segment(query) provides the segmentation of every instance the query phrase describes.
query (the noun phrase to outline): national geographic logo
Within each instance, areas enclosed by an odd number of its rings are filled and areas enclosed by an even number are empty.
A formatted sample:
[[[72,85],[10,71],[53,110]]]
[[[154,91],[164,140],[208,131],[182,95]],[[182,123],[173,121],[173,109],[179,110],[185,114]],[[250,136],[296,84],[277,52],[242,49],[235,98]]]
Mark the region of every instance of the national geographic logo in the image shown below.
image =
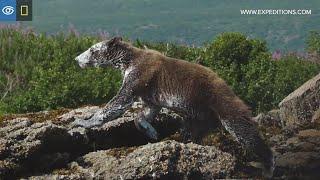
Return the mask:
[[[0,0],[0,21],[32,21],[32,0]]]

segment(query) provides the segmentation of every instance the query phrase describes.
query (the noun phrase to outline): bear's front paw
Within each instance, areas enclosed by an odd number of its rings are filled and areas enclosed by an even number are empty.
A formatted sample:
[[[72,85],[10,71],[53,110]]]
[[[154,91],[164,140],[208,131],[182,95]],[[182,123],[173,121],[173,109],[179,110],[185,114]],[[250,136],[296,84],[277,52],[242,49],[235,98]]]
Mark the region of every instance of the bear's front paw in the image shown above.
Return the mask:
[[[86,127],[87,123],[86,124],[86,120],[81,119],[77,119],[75,120],[71,123],[71,127],[73,128],[78,127]]]
[[[97,126],[101,126],[103,123],[103,121],[102,120],[90,118],[91,119],[85,120],[81,119],[77,119],[73,122],[72,123],[72,127],[80,127],[89,128]]]

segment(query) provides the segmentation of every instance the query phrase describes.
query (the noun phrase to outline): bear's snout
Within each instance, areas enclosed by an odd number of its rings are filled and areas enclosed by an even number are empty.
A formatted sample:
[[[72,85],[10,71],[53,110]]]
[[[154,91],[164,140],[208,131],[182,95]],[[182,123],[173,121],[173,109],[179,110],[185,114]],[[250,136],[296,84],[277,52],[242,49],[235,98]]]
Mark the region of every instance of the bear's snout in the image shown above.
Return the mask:
[[[90,66],[90,51],[88,50],[84,52],[75,58],[75,59],[78,63],[81,68],[86,68],[84,67]]]

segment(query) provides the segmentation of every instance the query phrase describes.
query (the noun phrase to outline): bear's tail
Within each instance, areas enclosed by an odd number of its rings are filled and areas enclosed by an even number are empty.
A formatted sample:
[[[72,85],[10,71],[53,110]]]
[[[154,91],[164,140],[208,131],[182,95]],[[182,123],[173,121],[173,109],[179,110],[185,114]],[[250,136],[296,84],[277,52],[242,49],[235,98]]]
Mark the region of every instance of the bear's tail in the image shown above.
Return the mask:
[[[212,110],[218,113],[221,123],[226,130],[248,151],[253,153],[258,156],[259,160],[263,165],[259,167],[263,169],[263,175],[268,178],[272,177],[274,168],[274,157],[271,149],[262,138],[259,133],[256,124],[252,121],[251,116],[251,112],[249,109],[238,97],[234,96],[235,97],[226,97],[215,102],[214,106],[212,106]]]
[[[271,178],[273,174],[274,166],[274,157],[271,149],[270,148],[264,141],[261,137],[257,129],[253,123],[248,120],[244,118],[239,118],[225,119],[221,117],[221,122],[225,129],[243,146],[250,152],[252,152],[257,155],[260,159],[262,163],[262,166],[258,163],[252,165],[262,169],[263,171],[263,175],[268,178]]]

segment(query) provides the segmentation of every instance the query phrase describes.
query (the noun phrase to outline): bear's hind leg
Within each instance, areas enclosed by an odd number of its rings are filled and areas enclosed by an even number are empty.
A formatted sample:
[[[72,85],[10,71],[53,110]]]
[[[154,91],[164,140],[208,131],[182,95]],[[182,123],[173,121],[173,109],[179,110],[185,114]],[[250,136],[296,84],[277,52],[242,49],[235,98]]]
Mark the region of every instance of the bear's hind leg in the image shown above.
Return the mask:
[[[204,108],[199,111],[198,112],[195,117],[191,118],[188,126],[190,131],[191,137],[191,141],[201,144],[202,142],[203,137],[212,130],[218,127],[220,123],[218,120],[218,115],[217,117],[216,113],[211,110],[205,109]]]
[[[160,110],[160,108],[152,106],[146,106],[138,115],[135,119],[134,122],[137,129],[146,135],[151,139],[153,140],[157,140],[158,138],[158,134],[154,127],[149,123],[153,120]]]

